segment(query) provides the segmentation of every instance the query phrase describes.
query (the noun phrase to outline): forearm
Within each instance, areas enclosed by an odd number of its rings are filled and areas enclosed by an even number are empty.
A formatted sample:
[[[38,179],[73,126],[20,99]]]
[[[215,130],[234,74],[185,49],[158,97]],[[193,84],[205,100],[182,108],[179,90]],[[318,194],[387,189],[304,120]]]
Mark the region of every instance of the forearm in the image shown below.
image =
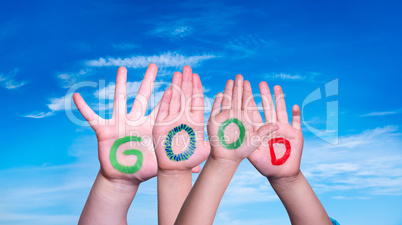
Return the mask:
[[[123,181],[117,182],[113,182],[107,179],[99,172],[90,193],[79,220],[79,225],[104,225],[127,224],[127,213],[130,206],[138,189],[139,184],[125,183]]]
[[[300,171],[297,177],[285,179],[269,180],[273,188],[281,200],[285,207],[287,211],[292,224],[293,225],[315,225],[315,224],[319,225],[332,224],[324,208],[315,194],[313,190],[304,176],[301,171]]]
[[[191,191],[183,205],[181,210],[177,218],[175,225],[184,225],[191,224],[195,225],[204,224],[212,224],[219,205],[224,193],[228,186],[239,164],[239,162],[228,160],[224,160],[225,162],[215,159],[210,156],[206,162],[205,165]]]
[[[192,174],[191,170],[187,171],[166,171],[158,170],[157,180],[158,202],[158,221],[159,225],[173,225],[180,210],[187,196],[191,189],[192,185]]]

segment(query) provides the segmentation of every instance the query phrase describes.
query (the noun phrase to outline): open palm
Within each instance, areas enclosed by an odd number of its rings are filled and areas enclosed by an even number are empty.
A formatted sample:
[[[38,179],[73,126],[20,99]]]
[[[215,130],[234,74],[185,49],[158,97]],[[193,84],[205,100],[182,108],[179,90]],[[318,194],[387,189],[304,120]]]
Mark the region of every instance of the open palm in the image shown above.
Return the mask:
[[[189,66],[183,67],[183,73],[177,72],[173,74],[172,84],[169,89],[165,91],[160,104],[160,109],[156,120],[156,124],[153,131],[154,142],[155,146],[159,169],[164,170],[173,170],[180,171],[193,169],[193,172],[200,172],[199,164],[206,160],[209,154],[210,146],[204,139],[204,102],[202,86],[199,76],[193,73]]]
[[[227,159],[236,161],[240,161],[248,156],[261,144],[261,140],[271,132],[277,129],[272,125],[265,125],[256,130],[255,131],[252,122],[253,113],[248,113],[247,108],[251,105],[250,100],[250,96],[253,102],[250,83],[246,81],[243,82],[243,78],[241,75],[237,75],[235,81],[228,80],[225,89],[224,94],[219,93],[216,98],[212,110],[211,116],[208,123],[208,134],[213,150],[211,153],[212,157],[223,159]]]
[[[301,131],[300,116],[300,109],[297,105],[293,106],[292,113],[292,124],[289,124],[288,117],[286,110],[286,106],[282,90],[280,86],[275,86],[274,90],[276,102],[276,111],[275,109],[269,88],[266,82],[260,82],[260,90],[266,123],[274,123],[280,128],[269,137],[265,139],[262,145],[248,157],[249,160],[261,174],[271,179],[291,178],[297,176],[300,171],[300,163],[303,146],[303,136]],[[257,124],[262,124],[263,122],[260,114],[258,111],[254,111],[254,119]],[[258,129],[257,125],[254,129]]]
[[[107,120],[100,117],[89,107],[78,93],[74,94],[73,99],[78,109],[94,130],[96,134],[98,142],[98,155],[101,166],[100,173],[110,180],[115,181],[122,180],[137,183],[144,181],[156,176],[157,172],[157,164],[152,141],[152,132],[155,116],[158,110],[158,105],[147,117],[145,115],[149,99],[151,95],[158,68],[155,64],[150,64],[146,72],[138,92],[130,113],[127,114],[127,92],[126,88],[127,74],[127,69],[123,67],[118,68],[114,97],[113,114],[111,119]]]

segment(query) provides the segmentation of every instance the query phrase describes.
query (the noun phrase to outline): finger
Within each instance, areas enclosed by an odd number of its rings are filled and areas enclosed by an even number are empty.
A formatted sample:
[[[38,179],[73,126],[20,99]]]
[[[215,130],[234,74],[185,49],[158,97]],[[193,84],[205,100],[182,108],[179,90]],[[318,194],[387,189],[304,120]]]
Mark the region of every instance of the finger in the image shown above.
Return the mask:
[[[287,114],[285,101],[282,89],[279,85],[276,85],[274,88],[275,97],[276,105],[276,114],[278,122],[289,123],[288,116]]]
[[[197,167],[192,168],[192,173],[199,173],[201,169],[200,165],[196,166]]]
[[[184,66],[183,69],[183,75],[182,90],[184,94],[185,100],[186,100],[185,103],[191,98],[192,92],[192,84],[193,86],[192,77],[193,77],[191,67],[187,66]],[[187,105],[186,103],[185,105]]]
[[[247,105],[246,110],[247,114],[250,118],[252,120],[253,130],[255,133],[262,124],[263,126],[263,121],[253,96],[251,86],[248,80],[244,82],[243,99],[243,105]]]
[[[73,95],[73,99],[74,101],[76,106],[82,115],[94,130],[96,130],[97,129],[99,125],[101,120],[104,120],[96,114],[87,104],[78,92]]]
[[[160,104],[158,113],[157,114],[156,121],[159,122],[163,121],[168,115],[169,113],[169,106],[172,95],[172,91],[171,89],[167,89],[164,93],[162,98],[159,104]]]
[[[138,91],[131,110],[129,114],[132,114],[137,113],[141,116],[145,116],[149,100],[153,90],[153,87],[155,80],[157,74],[158,68],[155,63],[150,63],[146,71],[140,87]]]
[[[223,96],[222,103],[222,110],[227,110],[231,108],[232,96],[233,88],[233,84],[234,84],[233,80],[228,80],[226,84]]]
[[[172,83],[171,87],[172,91],[172,95],[170,103],[169,112],[171,114],[178,114],[181,108],[181,102],[182,88],[181,90],[182,82],[182,74],[179,72],[175,72],[172,79]]]
[[[245,110],[245,114],[247,117],[246,119],[250,120],[250,124],[253,124],[254,120],[253,119],[253,108],[252,101],[253,97],[252,90],[249,80],[248,82],[247,80],[243,82],[243,95],[242,99],[241,108],[244,112]]]
[[[194,112],[198,112],[202,114],[203,116],[204,112],[204,99],[203,95],[202,84],[200,78],[198,74],[193,74],[192,83],[193,81],[193,85],[191,100],[191,111]]]
[[[262,159],[265,159],[266,157],[265,152],[259,148],[255,148],[257,149],[251,153],[247,158],[250,162],[250,163],[254,165],[257,170],[257,166],[256,168],[255,164],[258,162]]]
[[[239,75],[236,76],[234,86],[233,92],[232,97],[233,95],[232,102],[232,108],[237,110],[241,110],[242,103],[243,89],[243,76],[239,74]]]
[[[292,126],[296,129],[301,130],[301,118],[300,107],[298,105],[294,105],[292,109]]]
[[[259,124],[263,123],[263,121],[260,113],[257,106],[255,101],[254,98],[255,97],[252,97],[251,102],[252,107],[253,111],[253,120],[257,123],[261,123]]]
[[[127,113],[126,98],[126,91],[127,69],[124,67],[119,67],[117,73],[114,98],[113,114],[112,118],[115,118],[115,116],[118,116],[118,118],[123,118],[125,117]]]
[[[277,120],[276,115],[275,108],[273,102],[272,96],[270,92],[270,90],[267,83],[264,81],[259,84],[261,97],[262,99],[262,103],[265,120],[266,123],[276,123]]]
[[[160,106],[160,102],[159,102],[148,116],[149,120],[152,126],[155,123],[156,119],[156,117],[158,114]]]
[[[211,115],[215,115],[219,113],[220,112],[223,96],[223,95],[220,91],[215,98],[211,112]]]
[[[280,128],[276,125],[271,123],[263,125],[257,130],[256,135],[260,136],[258,140],[262,141],[262,140],[273,132],[279,129]]]

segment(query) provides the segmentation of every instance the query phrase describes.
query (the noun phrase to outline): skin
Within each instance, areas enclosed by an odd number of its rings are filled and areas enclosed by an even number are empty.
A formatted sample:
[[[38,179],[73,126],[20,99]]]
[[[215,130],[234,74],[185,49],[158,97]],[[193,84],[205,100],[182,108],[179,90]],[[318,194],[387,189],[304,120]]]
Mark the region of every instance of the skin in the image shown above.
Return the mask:
[[[269,88],[267,82],[260,82],[260,90],[266,123],[274,123],[280,128],[272,134],[270,138],[282,137],[290,141],[291,149],[290,157],[283,165],[272,165],[270,151],[267,143],[268,139],[248,157],[249,160],[260,173],[267,178],[284,205],[287,211],[292,224],[294,225],[321,224],[332,224],[324,208],[300,170],[300,164],[303,147],[303,137],[301,129],[300,108],[295,104],[292,109],[292,124],[289,123],[283,92],[281,86],[275,86],[274,91],[276,103],[276,111],[275,109]],[[253,101],[253,118],[256,125],[255,130],[260,126],[264,126],[262,118]],[[277,145],[278,150],[281,147]]]
[[[274,125],[266,124],[255,130],[248,119],[254,115],[247,112],[248,105],[245,100],[250,98],[251,92],[243,91],[245,89],[251,89],[248,82],[243,82],[243,77],[237,74],[235,82],[229,80],[226,85],[224,94],[220,93],[217,96],[214,103],[210,119],[208,123],[208,131],[211,147],[211,153],[207,160],[203,169],[182,207],[175,223],[176,225],[187,224],[212,224],[217,210],[224,193],[241,161],[248,156],[261,144],[261,140],[278,128]],[[218,137],[218,131],[221,124],[229,118],[236,118],[242,122],[246,130],[245,141],[236,149],[229,150],[220,144]],[[231,124],[224,130],[229,140],[228,144],[237,140],[236,132],[238,129],[237,125]],[[253,143],[247,142],[248,139],[257,140]]]
[[[145,116],[147,105],[152,92],[154,82],[158,67],[154,64],[150,64],[148,67],[132,107],[131,112],[127,114],[127,95],[126,91],[127,69],[123,67],[118,68],[117,74],[112,118],[108,120],[101,118],[89,107],[78,93],[74,94],[73,99],[78,109],[94,130],[96,134],[98,142],[98,155],[100,163],[100,169],[81,215],[79,222],[80,225],[99,224],[105,225],[110,224],[127,224],[127,212],[136,193],[140,183],[157,175],[157,162],[152,143],[152,131],[159,106],[156,106],[154,110],[147,116]],[[120,164],[128,166],[134,165],[137,156],[126,156],[121,153],[128,149],[138,149],[143,154],[143,162],[141,168],[136,172],[132,174],[128,174],[120,172],[113,167],[110,161],[110,154],[111,148],[116,140],[126,136],[138,136],[144,139],[140,142],[130,142],[120,145],[117,152],[118,156],[117,158]]]
[[[174,73],[171,86],[163,95],[158,115],[156,121],[157,125],[153,128],[153,134],[158,166],[157,182],[158,198],[158,220],[160,225],[173,225],[178,213],[192,186],[192,170],[198,173],[200,169],[199,164],[207,159],[210,151],[209,143],[204,140],[204,105],[202,85],[199,76],[192,73],[190,66],[185,66],[182,73],[178,72]],[[176,161],[170,160],[165,151],[164,142],[169,131],[182,124],[185,124],[193,129],[195,133],[196,143],[194,154],[184,161]],[[189,135],[183,130],[175,135],[172,142],[172,149],[175,154],[179,154],[187,149],[189,141]],[[181,139],[181,143],[176,141]]]

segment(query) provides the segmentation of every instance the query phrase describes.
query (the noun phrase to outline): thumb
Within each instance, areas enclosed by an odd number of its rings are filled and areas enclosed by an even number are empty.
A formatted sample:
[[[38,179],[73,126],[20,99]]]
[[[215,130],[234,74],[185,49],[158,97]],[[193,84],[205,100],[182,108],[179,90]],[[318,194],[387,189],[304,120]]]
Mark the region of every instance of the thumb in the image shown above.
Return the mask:
[[[200,165],[195,166],[197,167],[192,168],[192,173],[199,173],[201,169]]]
[[[260,127],[256,132],[255,135],[259,137],[258,140],[259,140],[258,145],[259,146],[263,140],[263,139],[269,135],[273,132],[278,130],[280,128],[276,125],[271,123],[267,124],[265,124]]]

